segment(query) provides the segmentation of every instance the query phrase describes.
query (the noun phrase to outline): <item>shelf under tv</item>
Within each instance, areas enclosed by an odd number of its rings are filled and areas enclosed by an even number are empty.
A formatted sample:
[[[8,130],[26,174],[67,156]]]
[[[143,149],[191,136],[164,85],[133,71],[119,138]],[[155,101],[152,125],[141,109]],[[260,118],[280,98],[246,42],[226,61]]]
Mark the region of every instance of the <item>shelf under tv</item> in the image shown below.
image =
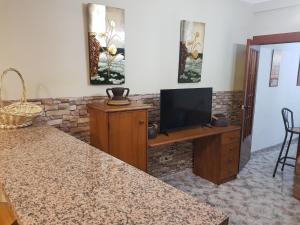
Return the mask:
[[[197,139],[220,134],[223,133],[237,130],[241,130],[239,126],[230,125],[232,126],[224,127],[212,127],[210,128],[206,127],[192,128],[180,130],[178,131],[168,132],[168,135],[164,134],[159,134],[156,138],[148,140],[148,146],[151,147],[156,147],[177,142],[186,141]]]

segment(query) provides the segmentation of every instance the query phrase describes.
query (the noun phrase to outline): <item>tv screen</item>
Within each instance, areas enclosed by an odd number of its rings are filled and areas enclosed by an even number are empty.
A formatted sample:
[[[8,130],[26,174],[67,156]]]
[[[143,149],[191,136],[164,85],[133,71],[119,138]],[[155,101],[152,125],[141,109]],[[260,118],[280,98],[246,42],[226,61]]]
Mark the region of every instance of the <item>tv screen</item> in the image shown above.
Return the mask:
[[[205,125],[211,123],[212,103],[212,88],[193,88],[189,89],[169,89],[161,90],[160,95],[160,132],[165,132],[184,128],[189,127]]]

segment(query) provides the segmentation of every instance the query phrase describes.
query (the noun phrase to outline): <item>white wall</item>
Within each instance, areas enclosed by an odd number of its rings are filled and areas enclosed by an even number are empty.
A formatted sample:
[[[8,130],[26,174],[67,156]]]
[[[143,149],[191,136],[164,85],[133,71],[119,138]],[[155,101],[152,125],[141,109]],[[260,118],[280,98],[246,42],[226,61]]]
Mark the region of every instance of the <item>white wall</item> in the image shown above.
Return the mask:
[[[256,98],[252,141],[252,151],[256,151],[267,147],[282,143],[284,135],[284,128],[282,120],[281,110],[284,106],[294,111],[295,122],[295,126],[300,126],[300,85],[296,87],[300,55],[300,43],[295,44],[272,45],[261,47],[258,74]],[[272,50],[275,49],[282,49],[283,55],[280,71],[279,83],[278,87],[269,87],[269,79],[271,66]]]
[[[29,98],[52,97],[64,97],[98,95],[102,95],[107,86],[89,86],[88,76],[87,22],[86,18],[85,3],[99,3],[126,9],[126,81],[125,86],[130,88],[133,93],[155,93],[164,88],[212,86],[215,91],[242,90],[242,70],[236,74],[235,69],[240,67],[234,64],[239,61],[235,57],[236,52],[241,50],[237,47],[245,43],[250,34],[249,24],[252,19],[252,14],[250,8],[239,0],[163,0],[97,0],[0,0],[0,23],[1,27],[0,44],[0,72],[10,66],[18,68],[24,75],[27,82]],[[198,21],[207,23],[205,39],[203,73],[201,83],[182,85],[177,84],[179,49],[179,32],[181,19]],[[19,90],[18,81],[12,78],[5,82],[6,86],[5,93],[6,98],[17,98]]]
[[[251,27],[253,31],[253,35],[261,35],[283,33],[292,32],[296,32],[300,31],[300,0],[290,1],[289,5],[288,2],[289,0],[281,1],[277,1],[278,4],[276,5],[276,1],[267,2],[263,4],[256,6],[254,16]],[[276,7],[280,7],[277,10]]]

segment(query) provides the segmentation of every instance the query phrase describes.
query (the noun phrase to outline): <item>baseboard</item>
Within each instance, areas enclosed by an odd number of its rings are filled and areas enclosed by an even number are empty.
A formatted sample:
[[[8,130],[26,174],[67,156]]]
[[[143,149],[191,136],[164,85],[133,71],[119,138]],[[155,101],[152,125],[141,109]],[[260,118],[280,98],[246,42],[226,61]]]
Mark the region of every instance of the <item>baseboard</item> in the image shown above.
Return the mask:
[[[277,149],[282,146],[282,142],[280,143],[279,143],[275,145],[261,149],[251,152],[252,155],[259,153],[266,152],[275,151],[273,150]],[[297,144],[298,142],[298,138],[294,138],[291,143],[292,144]]]

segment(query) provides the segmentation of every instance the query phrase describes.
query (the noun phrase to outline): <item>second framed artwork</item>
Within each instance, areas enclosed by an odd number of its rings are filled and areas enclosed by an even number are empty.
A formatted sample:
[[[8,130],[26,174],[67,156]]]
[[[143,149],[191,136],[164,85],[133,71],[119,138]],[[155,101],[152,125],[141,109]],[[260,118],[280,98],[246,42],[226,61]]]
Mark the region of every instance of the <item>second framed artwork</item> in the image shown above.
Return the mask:
[[[271,69],[270,74],[269,87],[276,87],[278,86],[280,70],[280,66],[282,58],[282,52],[279,50],[273,50],[272,55]]]
[[[297,86],[300,86],[300,59],[299,61],[298,71],[297,82]]]

